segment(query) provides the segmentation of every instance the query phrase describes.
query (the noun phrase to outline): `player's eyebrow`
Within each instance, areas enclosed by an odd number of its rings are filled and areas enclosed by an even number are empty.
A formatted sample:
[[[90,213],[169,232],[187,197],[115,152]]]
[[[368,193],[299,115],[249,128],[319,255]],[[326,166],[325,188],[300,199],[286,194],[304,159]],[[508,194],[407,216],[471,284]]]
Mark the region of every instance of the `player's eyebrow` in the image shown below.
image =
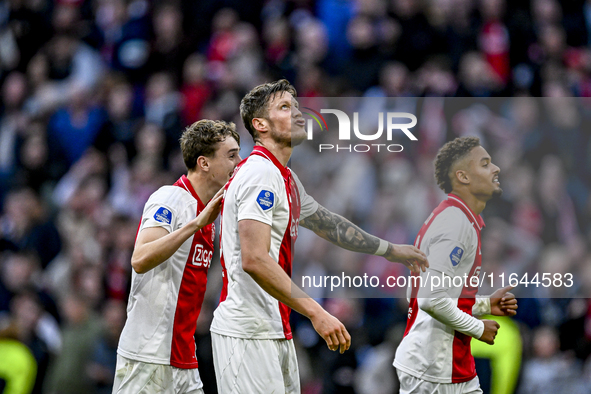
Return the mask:
[[[486,161],[490,161],[491,159],[491,157],[490,156],[486,156],[482,158],[481,158],[480,162]]]
[[[278,105],[279,107],[285,104],[288,104],[292,105],[291,100],[290,100],[286,98],[281,98],[278,103]]]

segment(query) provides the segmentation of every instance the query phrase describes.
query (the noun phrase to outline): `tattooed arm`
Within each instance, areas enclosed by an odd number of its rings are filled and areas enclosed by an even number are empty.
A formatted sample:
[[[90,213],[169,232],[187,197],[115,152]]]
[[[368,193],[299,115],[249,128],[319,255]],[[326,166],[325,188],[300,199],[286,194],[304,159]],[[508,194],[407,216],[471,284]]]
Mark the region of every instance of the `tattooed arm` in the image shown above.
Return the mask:
[[[376,254],[382,241],[381,239],[364,231],[348,220],[328,210],[319,204],[317,211],[299,222],[302,226],[311,230],[321,237],[336,245],[348,250],[369,254]],[[414,246],[408,245],[396,245],[388,242],[386,251],[383,253],[383,257],[390,261],[404,264],[414,272],[424,271],[428,265],[425,254]]]

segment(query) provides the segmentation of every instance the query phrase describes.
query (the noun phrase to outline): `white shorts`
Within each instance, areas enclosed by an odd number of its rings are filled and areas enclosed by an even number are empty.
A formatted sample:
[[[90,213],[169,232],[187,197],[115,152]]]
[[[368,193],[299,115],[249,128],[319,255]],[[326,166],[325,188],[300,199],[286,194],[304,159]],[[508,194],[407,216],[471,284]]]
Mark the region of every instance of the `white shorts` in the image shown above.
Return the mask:
[[[480,387],[478,376],[468,382],[458,383],[439,383],[426,381],[413,376],[397,369],[397,372],[400,383],[400,394],[478,394],[482,394],[483,392]]]
[[[214,364],[218,391],[224,394],[252,393],[300,394],[300,386],[298,365],[293,340],[277,339],[262,340],[238,338],[212,333],[211,332]]]
[[[201,379],[197,368],[191,369],[182,369],[167,365],[146,363],[141,361],[131,360],[117,354],[116,370],[112,394],[203,394]]]

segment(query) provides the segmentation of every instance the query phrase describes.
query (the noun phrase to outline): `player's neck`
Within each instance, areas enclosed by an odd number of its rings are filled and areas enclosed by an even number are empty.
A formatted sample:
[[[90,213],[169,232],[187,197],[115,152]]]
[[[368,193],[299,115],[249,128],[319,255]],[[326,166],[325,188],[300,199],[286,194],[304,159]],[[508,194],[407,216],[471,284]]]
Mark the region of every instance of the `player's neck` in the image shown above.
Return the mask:
[[[202,172],[192,171],[187,174],[187,177],[196,193],[203,204],[207,204],[219,189],[216,185],[214,185],[206,179],[207,174]]]
[[[265,148],[270,151],[281,164],[285,167],[290,159],[293,149],[291,146],[287,146],[279,143],[273,140],[269,139],[270,140],[258,141],[256,143],[257,146],[261,146]]]
[[[466,204],[476,215],[480,215],[484,209],[486,205],[486,201],[479,200],[475,195],[471,193],[467,190],[457,190],[453,189],[451,193],[461,198]]]

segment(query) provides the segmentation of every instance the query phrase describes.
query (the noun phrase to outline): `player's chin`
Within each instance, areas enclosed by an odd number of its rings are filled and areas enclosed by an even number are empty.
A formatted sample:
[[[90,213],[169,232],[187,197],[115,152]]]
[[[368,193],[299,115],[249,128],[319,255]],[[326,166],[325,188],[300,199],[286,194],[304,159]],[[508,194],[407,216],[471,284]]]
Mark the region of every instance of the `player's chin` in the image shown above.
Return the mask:
[[[503,193],[503,191],[501,187],[499,186],[494,189],[492,195],[493,198],[500,197]]]
[[[291,146],[294,147],[299,145],[305,141],[306,140],[307,134],[304,132],[300,132],[296,133],[292,133],[291,138]]]

